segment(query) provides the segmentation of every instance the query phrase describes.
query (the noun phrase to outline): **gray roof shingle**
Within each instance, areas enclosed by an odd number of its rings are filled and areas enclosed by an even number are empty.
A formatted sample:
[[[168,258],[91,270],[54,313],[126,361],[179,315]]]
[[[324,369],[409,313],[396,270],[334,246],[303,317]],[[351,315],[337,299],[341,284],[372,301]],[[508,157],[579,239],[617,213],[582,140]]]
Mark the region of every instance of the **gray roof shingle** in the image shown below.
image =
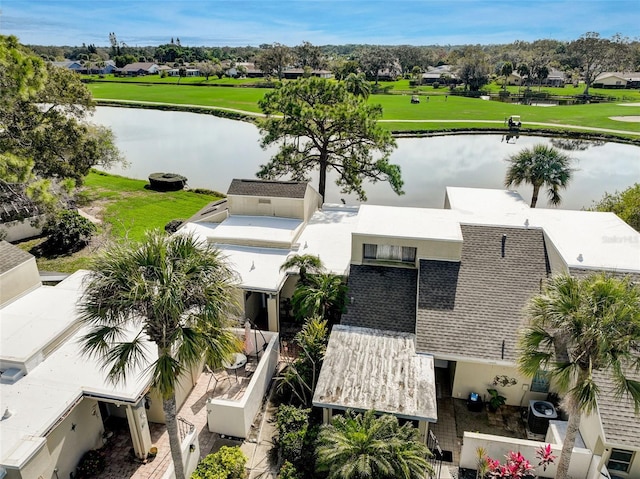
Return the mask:
[[[0,241],[0,275],[28,261],[34,257],[30,254],[11,244],[5,241]]]
[[[417,351],[439,355],[474,359],[515,361],[516,347],[518,330],[524,321],[523,309],[529,298],[540,291],[541,280],[546,278],[549,270],[542,230],[513,228],[494,226],[462,225],[463,242],[461,262],[453,262],[420,260],[419,295],[416,323]],[[506,235],[504,253],[502,258],[502,236]]]
[[[348,281],[348,296],[354,300],[347,307],[347,312],[342,316],[341,323],[345,325],[373,328],[384,330],[414,333],[416,317],[417,269],[365,265],[351,265]]]
[[[227,193],[228,195],[251,196],[291,198],[304,199],[308,184],[307,182],[289,181],[276,181],[266,180],[244,179],[233,179]]]
[[[614,389],[613,383],[609,374],[602,371],[595,371],[594,376],[600,389],[597,402],[600,416],[606,440],[610,444],[640,448],[640,414],[635,414],[633,404],[630,398],[625,397],[617,398]],[[640,382],[640,374],[636,373],[634,374],[628,371],[626,376]]]

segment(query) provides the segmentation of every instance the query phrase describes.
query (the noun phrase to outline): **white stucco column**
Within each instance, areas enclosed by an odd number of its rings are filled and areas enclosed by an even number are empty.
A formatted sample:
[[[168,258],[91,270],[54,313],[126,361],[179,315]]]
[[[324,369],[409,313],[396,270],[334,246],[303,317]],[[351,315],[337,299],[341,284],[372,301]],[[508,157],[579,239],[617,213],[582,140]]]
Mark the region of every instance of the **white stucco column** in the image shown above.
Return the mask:
[[[126,412],[133,445],[136,456],[141,459],[146,459],[152,444],[146,412],[144,399],[134,406],[127,405]]]
[[[279,294],[268,294],[267,297],[268,326],[269,331],[275,332],[279,332]]]
[[[418,426],[419,436],[421,441],[426,444],[427,443],[428,433],[428,422],[426,421],[421,420],[418,422]]]

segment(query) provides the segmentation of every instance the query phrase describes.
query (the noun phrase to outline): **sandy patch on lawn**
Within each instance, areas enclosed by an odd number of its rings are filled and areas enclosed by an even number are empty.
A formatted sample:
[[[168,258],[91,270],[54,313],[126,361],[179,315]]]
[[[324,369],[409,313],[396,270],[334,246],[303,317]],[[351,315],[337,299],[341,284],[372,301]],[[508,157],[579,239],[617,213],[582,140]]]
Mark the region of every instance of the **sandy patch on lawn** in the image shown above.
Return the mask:
[[[610,119],[615,121],[630,122],[640,122],[640,116],[615,116],[613,117],[609,117]]]
[[[632,107],[636,106],[640,106],[640,103],[622,103],[624,104],[619,104],[616,106],[632,106]]]

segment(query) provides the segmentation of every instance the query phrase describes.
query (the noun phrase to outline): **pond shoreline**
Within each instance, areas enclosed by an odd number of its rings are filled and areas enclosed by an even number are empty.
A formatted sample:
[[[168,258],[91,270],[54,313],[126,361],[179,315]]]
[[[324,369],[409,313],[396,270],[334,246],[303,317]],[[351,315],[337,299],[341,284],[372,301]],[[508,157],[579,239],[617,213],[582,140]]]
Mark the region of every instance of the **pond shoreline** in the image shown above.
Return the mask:
[[[510,135],[511,137],[528,136],[561,137],[571,139],[605,141],[640,146],[640,138],[631,138],[608,133],[571,131],[561,127],[557,129],[545,128],[538,129],[522,128],[517,131],[502,127],[490,127],[484,128],[474,127],[444,128],[432,130],[391,130],[392,135],[396,138],[416,138],[468,134],[476,135],[491,134]],[[96,105],[112,107],[185,112],[210,115],[222,118],[246,122],[258,125],[259,116],[207,106],[197,107],[192,105],[139,103],[131,101],[123,102],[119,101],[95,99]]]

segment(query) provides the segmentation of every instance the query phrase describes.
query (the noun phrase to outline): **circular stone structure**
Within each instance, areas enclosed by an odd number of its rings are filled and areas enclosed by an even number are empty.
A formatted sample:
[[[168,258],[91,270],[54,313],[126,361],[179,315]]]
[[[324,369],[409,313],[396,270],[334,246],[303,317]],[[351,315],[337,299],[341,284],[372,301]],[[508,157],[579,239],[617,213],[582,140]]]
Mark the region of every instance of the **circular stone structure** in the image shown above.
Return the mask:
[[[150,186],[152,190],[161,191],[175,191],[182,190],[186,184],[187,178],[181,175],[173,173],[151,173],[149,177]]]

